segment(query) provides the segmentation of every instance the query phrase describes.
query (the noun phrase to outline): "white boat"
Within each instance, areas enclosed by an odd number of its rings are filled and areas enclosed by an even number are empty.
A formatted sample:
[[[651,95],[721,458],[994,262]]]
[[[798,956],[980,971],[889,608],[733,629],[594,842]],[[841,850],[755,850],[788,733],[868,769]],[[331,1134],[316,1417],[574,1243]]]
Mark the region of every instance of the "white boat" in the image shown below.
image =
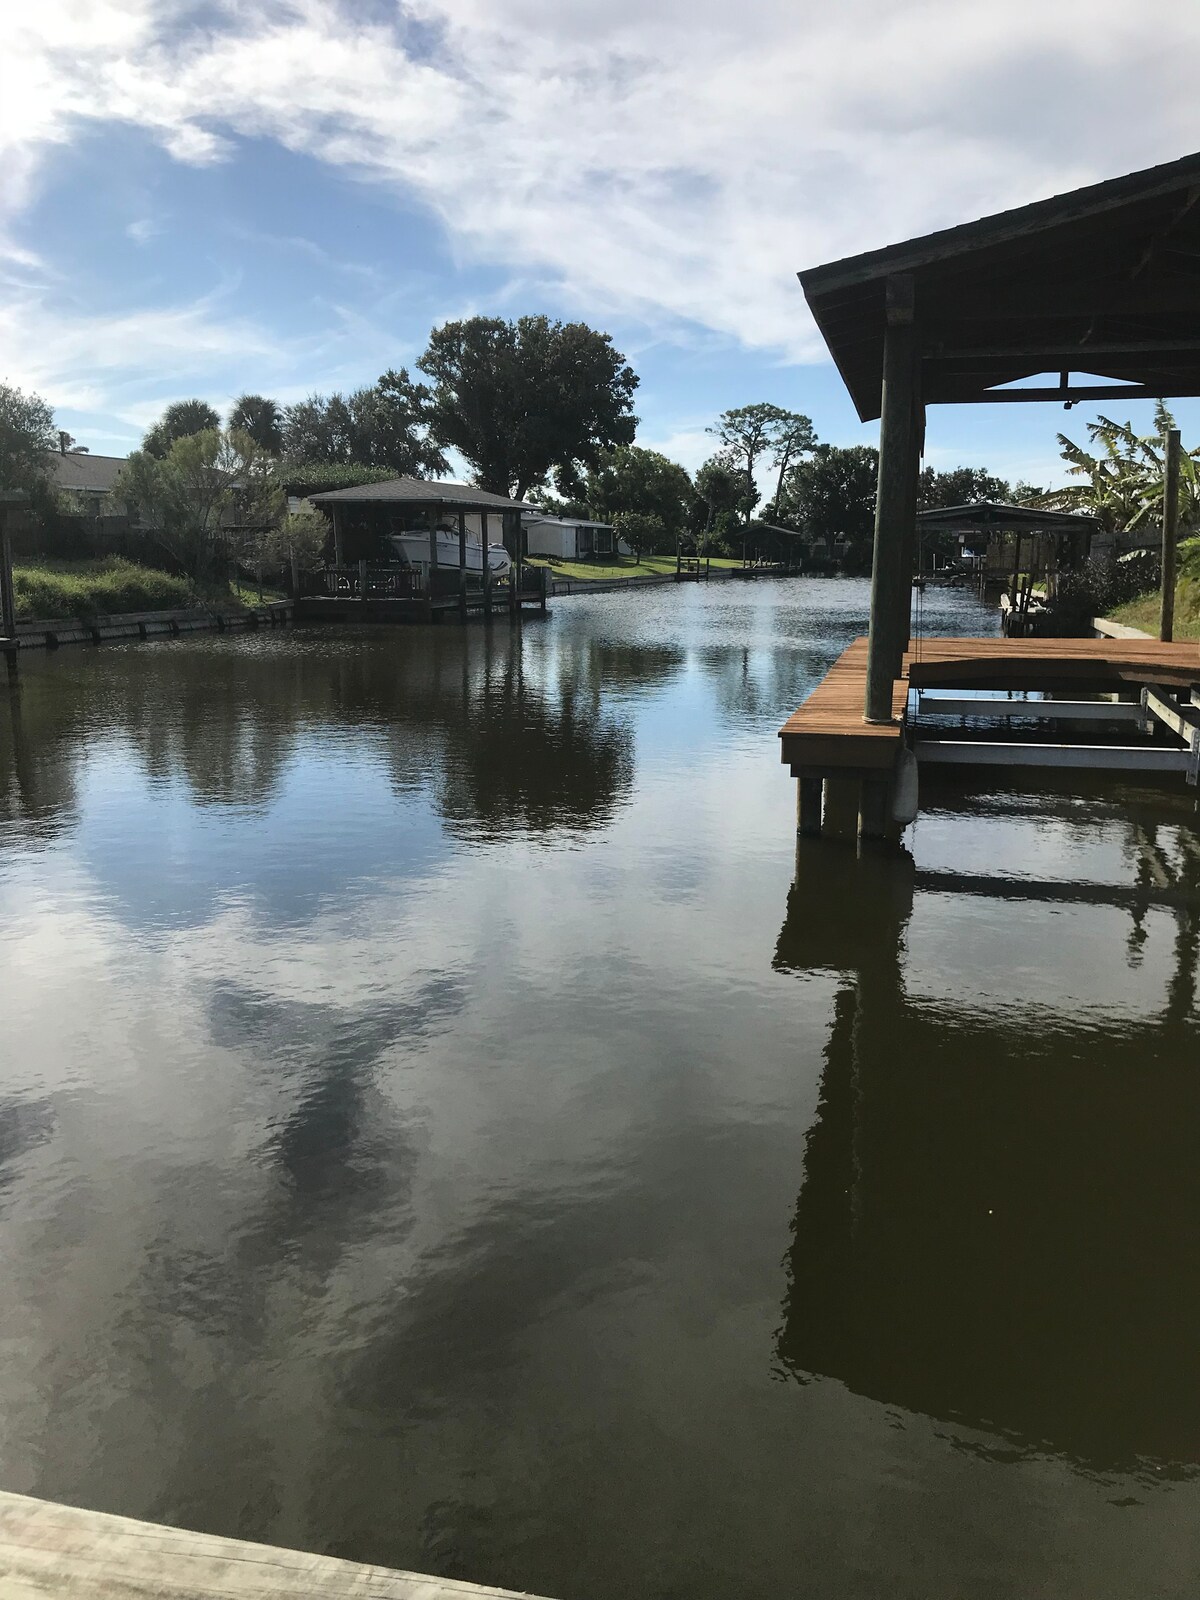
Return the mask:
[[[389,544],[405,564],[426,573],[430,563],[430,535],[428,530],[420,529],[389,536]],[[436,537],[436,565],[439,570],[450,569],[457,572],[459,565],[459,538],[456,531],[438,530]],[[488,543],[488,565],[493,579],[507,577],[511,567],[511,559],[503,544]],[[480,578],[483,569],[481,544],[478,537],[468,534],[466,542],[466,572]]]

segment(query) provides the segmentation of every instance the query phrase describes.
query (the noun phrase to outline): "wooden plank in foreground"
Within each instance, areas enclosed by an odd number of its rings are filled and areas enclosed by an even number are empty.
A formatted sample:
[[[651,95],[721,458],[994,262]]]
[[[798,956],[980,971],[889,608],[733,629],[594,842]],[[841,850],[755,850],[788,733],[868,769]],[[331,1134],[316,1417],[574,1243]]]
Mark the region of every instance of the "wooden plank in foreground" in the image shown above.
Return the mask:
[[[168,1527],[76,1508],[0,1491],[0,1593],[4,1600],[52,1600],[86,1596],[88,1600],[516,1600],[515,1592],[449,1579],[399,1571]]]

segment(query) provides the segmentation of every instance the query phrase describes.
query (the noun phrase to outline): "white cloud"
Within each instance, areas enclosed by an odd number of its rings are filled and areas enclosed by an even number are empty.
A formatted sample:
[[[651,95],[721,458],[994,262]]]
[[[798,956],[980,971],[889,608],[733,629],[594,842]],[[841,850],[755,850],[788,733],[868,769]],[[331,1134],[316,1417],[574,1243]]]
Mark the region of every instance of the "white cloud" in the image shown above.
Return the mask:
[[[823,354],[795,280],[795,269],[1183,153],[1194,140],[1191,67],[1200,38],[1200,11],[1168,0],[1016,0],[1003,7],[962,6],[961,0],[843,0],[835,7],[813,0],[669,0],[648,9],[638,0],[414,0],[392,28],[330,0],[261,7],[230,2],[202,25],[183,23],[170,0],[50,0],[8,26],[6,94],[0,102],[0,229],[19,220],[47,153],[90,123],[128,123],[149,132],[179,161],[203,164],[236,157],[236,137],[262,138],[423,203],[439,217],[459,258],[501,268],[519,282],[542,282],[590,317],[640,319],[659,336],[693,338],[695,328],[784,360],[812,360]],[[240,326],[172,308],[105,325],[77,318],[40,366],[58,372],[85,332],[145,341],[146,356],[190,346],[202,373],[217,344],[242,337]],[[66,375],[85,390],[87,362]]]
[[[284,9],[230,6],[223,27],[174,31],[170,6],[139,0],[83,8],[53,0],[15,34],[21,69],[2,133],[10,159],[26,174],[45,143],[69,137],[74,118],[120,119],[150,129],[180,161],[219,160],[232,134],[261,136],[418,196],[437,212],[463,253],[553,275],[566,292],[595,307],[698,322],[748,344],[808,357],[816,348],[793,280],[797,267],[1182,152],[1192,138],[1190,59],[1200,36],[1200,13],[1160,0],[1132,9],[1117,0],[1022,0],[1004,7],[963,7],[959,0],[930,0],[900,8],[881,0],[845,0],[837,7],[784,0],[659,4],[515,0],[420,0],[414,11],[437,54],[406,53],[404,33],[354,21],[354,8],[313,0]]]

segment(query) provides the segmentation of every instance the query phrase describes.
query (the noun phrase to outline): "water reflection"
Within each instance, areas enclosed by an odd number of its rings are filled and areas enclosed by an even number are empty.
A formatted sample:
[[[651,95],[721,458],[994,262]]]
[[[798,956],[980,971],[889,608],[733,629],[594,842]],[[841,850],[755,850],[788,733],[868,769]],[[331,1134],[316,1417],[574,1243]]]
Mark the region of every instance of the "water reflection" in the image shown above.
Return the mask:
[[[780,971],[834,970],[843,976],[824,1058],[819,1113],[807,1136],[803,1182],[796,1206],[778,1355],[795,1377],[837,1377],[856,1393],[1004,1439],[957,1441],[995,1458],[1052,1450],[1091,1470],[1193,1471],[1200,1462],[1200,1376],[1195,1329],[1200,1309],[1200,1042],[1195,1005],[1200,905],[1200,841],[1191,823],[1161,829],[1132,818],[1126,822],[1126,881],[1033,883],[1004,876],[917,869],[911,856],[849,858],[821,841],[801,851],[774,962]],[[1173,959],[1158,1006],[1101,1026],[1087,1012],[1049,1009],[1014,976],[1007,1005],[925,981],[924,996],[908,993],[909,933],[922,900],[945,895],[989,899],[1020,941],[1020,901],[1072,919],[1061,937],[1082,943],[1097,978],[1126,958],[1094,908],[1108,904],[1127,916],[1135,949],[1154,917],[1174,921]]]
[[[0,804],[8,818],[50,837],[79,814],[78,790],[89,754],[124,746],[151,779],[184,783],[191,804],[262,811],[278,798],[290,761],[324,739],[349,764],[382,759],[399,793],[428,786],[444,819],[468,833],[471,824],[536,832],[603,827],[628,793],[633,772],[630,726],[602,704],[602,690],[613,685],[657,685],[678,666],[681,654],[663,649],[545,650],[496,630],[459,636],[435,632],[419,637],[287,634],[253,640],[208,638],[154,646],[150,671],[145,647],[113,647],[77,655],[74,661],[33,662],[9,680],[7,725],[0,740]]]

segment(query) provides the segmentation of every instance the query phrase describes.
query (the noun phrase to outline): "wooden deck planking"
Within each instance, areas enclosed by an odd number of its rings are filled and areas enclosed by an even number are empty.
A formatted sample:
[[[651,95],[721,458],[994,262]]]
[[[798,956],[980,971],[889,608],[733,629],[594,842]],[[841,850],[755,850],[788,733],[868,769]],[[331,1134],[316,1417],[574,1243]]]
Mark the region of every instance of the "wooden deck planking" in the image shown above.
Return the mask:
[[[874,725],[863,722],[868,640],[859,637],[844,651],[817,687],[780,730],[782,759],[794,772],[876,772],[892,768],[899,746],[909,688],[954,688],[1051,690],[1063,685],[1091,684],[1097,690],[1147,684],[1179,689],[1200,685],[1200,643],[1108,638],[1078,639],[927,638],[916,641],[893,688],[893,723]]]
[[[1055,682],[1089,682],[1102,685],[1158,684],[1185,688],[1200,683],[1200,641],[1166,643],[1146,638],[1107,638],[983,639],[930,638],[917,641],[905,660],[905,672],[911,687],[1049,688]]]
[[[0,1594],[7,1600],[59,1600],[80,1595],[92,1600],[519,1600],[513,1592],[456,1580],[398,1571],[173,1528],[76,1508],[0,1491]]]
[[[868,724],[863,721],[867,660],[867,639],[857,638],[831,667],[828,673],[780,731],[783,762],[810,770],[831,769],[889,770],[894,763],[900,739],[900,721],[907,695],[907,684],[899,679],[894,687],[893,714],[897,720],[890,724]]]

